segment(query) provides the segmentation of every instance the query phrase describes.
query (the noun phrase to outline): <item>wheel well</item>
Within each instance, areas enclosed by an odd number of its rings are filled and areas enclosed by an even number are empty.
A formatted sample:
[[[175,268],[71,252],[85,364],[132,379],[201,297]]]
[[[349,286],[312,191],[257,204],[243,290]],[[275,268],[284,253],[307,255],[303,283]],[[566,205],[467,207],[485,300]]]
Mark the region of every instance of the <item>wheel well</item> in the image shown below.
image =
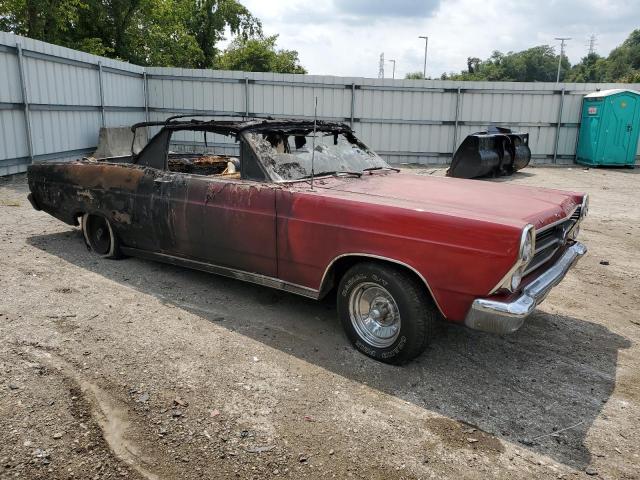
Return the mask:
[[[74,223],[72,224],[75,226],[80,226],[81,224],[81,220],[85,212],[81,211],[78,211],[74,213],[72,218],[73,218]]]
[[[424,278],[420,276],[417,272],[408,266],[391,260],[355,254],[344,256],[339,258],[332,263],[325,275],[320,290],[320,298],[327,296],[330,292],[336,288],[344,274],[354,265],[361,262],[376,263],[383,265],[388,265],[403,271],[415,279],[419,284],[423,285],[432,301],[438,306],[434,299],[429,286]]]

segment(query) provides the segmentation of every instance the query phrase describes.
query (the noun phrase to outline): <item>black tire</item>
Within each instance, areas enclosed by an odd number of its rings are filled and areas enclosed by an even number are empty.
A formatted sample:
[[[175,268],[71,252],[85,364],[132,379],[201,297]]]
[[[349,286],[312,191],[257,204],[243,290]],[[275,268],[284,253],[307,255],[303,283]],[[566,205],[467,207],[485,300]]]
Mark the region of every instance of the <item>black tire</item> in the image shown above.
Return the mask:
[[[81,223],[83,233],[86,244],[91,251],[104,258],[115,259],[121,258],[120,245],[117,237],[109,221],[103,216],[99,214],[84,214]]]
[[[339,318],[350,341],[360,352],[382,362],[399,365],[408,362],[422,353],[433,336],[440,315],[424,285],[409,272],[401,267],[379,262],[363,262],[355,265],[348,270],[341,279],[337,294],[337,309]],[[396,323],[396,309],[399,316],[399,326],[395,329]],[[381,322],[372,322],[373,312]],[[365,321],[358,321],[357,317],[366,316]],[[378,329],[378,333],[374,334],[368,329]],[[366,297],[371,297],[372,301],[367,304]],[[362,313],[363,306],[365,311],[369,308],[369,313]],[[378,334],[386,338],[377,338]],[[380,311],[385,312],[381,318]],[[391,333],[397,329],[396,335]],[[383,328],[386,332],[380,333]]]

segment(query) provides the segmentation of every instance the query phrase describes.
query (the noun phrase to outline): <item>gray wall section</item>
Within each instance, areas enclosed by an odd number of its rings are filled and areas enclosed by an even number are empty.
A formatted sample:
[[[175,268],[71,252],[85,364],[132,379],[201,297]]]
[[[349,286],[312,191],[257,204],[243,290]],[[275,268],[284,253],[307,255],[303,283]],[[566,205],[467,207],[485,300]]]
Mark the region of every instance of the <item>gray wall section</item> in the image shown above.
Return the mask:
[[[31,161],[71,160],[88,154],[96,149],[99,129],[103,124],[103,111],[105,126],[129,125],[145,119],[144,68],[126,63],[96,56],[6,33],[0,32],[0,175],[23,172]],[[100,82],[102,76],[102,95]]]
[[[529,133],[535,163],[573,163],[583,95],[597,89],[634,87],[621,84],[565,84],[543,83],[427,81],[219,71],[170,68],[146,68],[84,53],[6,33],[0,33],[0,175],[22,172],[31,161],[67,160],[80,157],[95,150],[100,126],[124,126],[147,119],[162,120],[171,114],[204,113],[212,115],[270,115],[276,117],[312,118],[316,96],[319,118],[350,123],[361,138],[391,163],[446,164],[465,136],[490,124],[503,125]],[[228,154],[237,151],[236,145],[229,143]],[[220,136],[214,142],[223,143],[230,140]],[[21,64],[24,79],[21,83]]]

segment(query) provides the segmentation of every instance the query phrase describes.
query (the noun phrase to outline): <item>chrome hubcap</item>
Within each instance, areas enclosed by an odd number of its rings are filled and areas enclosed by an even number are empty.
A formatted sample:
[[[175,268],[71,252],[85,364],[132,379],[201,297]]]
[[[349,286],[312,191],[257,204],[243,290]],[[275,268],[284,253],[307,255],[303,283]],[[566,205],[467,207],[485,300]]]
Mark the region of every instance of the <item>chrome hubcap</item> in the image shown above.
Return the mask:
[[[378,284],[371,282],[359,284],[352,292],[349,299],[349,314],[353,326],[361,338],[373,347],[384,348],[391,346],[397,338],[400,332],[401,323],[399,311],[395,301],[389,292]]]

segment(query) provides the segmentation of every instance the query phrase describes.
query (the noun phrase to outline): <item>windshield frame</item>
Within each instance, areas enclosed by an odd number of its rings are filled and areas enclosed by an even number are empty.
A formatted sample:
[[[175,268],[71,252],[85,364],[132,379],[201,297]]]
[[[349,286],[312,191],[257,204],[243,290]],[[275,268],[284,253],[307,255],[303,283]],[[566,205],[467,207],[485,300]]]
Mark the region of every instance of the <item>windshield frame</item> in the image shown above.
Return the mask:
[[[299,124],[288,124],[279,128],[275,125],[262,126],[264,128],[253,128],[249,127],[241,130],[238,135],[241,139],[251,150],[267,175],[268,181],[277,184],[284,184],[304,182],[310,182],[311,177],[292,179],[274,179],[270,170],[265,163],[263,154],[259,152],[250,134],[256,134],[260,135],[270,133],[288,135],[303,135],[308,136],[313,134],[313,122],[302,122]],[[349,142],[357,146],[364,151],[374,155],[381,161],[382,167],[387,167],[391,168],[386,161],[359,139],[355,135],[349,126],[345,124],[325,123],[318,120],[316,129],[316,133],[333,134],[343,135]],[[325,178],[331,176],[335,176],[335,174],[326,174],[320,175],[314,174],[314,178]]]

